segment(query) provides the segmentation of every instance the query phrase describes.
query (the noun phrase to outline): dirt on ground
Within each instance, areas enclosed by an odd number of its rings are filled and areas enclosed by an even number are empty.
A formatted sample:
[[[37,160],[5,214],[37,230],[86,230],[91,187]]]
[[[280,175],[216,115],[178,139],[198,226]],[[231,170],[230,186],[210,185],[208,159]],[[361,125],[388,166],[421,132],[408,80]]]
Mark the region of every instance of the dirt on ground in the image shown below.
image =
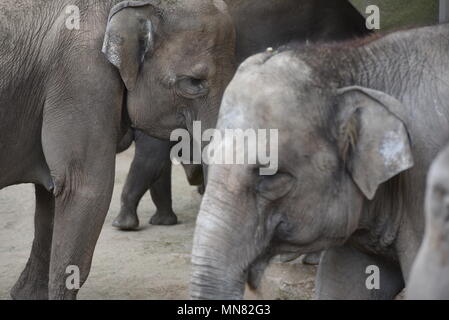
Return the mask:
[[[118,231],[111,226],[113,218],[118,214],[120,207],[120,196],[133,155],[135,150],[131,149],[117,156],[117,166],[114,193],[110,209],[96,248],[90,276],[78,295],[78,299],[189,299],[188,287],[190,272],[190,254],[195,222],[201,199],[195,187],[188,186],[182,167],[175,166],[173,174],[173,201],[174,211],[178,214],[179,225],[167,227],[149,225],[148,222],[155,209],[148,192],[144,197],[138,209],[141,227],[139,231],[131,232]],[[28,258],[34,233],[33,221],[34,217],[34,189],[32,185],[19,185],[0,190],[0,299],[10,299],[9,292],[23,269]],[[287,264],[273,263],[268,269],[259,291],[255,293],[247,290],[246,299],[311,299],[313,292],[316,267],[306,266],[295,261]]]

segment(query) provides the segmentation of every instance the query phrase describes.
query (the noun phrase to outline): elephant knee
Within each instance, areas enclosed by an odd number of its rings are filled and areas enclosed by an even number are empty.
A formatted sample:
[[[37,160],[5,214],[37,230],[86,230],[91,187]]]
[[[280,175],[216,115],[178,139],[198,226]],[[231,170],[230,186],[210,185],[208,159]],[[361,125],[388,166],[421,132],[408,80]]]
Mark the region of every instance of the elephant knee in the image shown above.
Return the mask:
[[[73,199],[84,199],[83,204],[87,204],[93,201],[97,202],[104,197],[108,197],[112,192],[114,180],[114,174],[112,169],[111,172],[103,170],[95,170],[87,165],[85,161],[75,159],[68,162],[64,169],[60,170],[53,170],[52,173],[53,184],[54,186],[53,193],[57,202],[65,207],[70,205]],[[97,179],[101,176],[101,182]]]
[[[79,160],[71,160],[65,165],[64,169],[52,171],[52,176],[54,188],[53,191],[55,198],[65,200],[69,199],[71,194],[80,187],[83,183],[83,162]]]

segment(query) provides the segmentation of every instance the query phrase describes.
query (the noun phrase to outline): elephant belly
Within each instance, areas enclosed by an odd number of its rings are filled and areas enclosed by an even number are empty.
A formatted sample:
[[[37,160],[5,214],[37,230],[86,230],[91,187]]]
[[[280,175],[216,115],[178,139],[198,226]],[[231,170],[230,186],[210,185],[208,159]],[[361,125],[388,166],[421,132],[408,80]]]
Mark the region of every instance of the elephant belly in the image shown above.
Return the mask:
[[[42,149],[41,137],[42,117],[42,108],[37,105],[30,105],[26,106],[20,103],[16,104],[13,99],[4,99],[5,95],[0,93],[0,189],[10,185],[22,183],[37,183],[48,184],[50,174],[45,162]],[[21,100],[17,96],[16,101]],[[31,101],[32,99],[26,99]]]
[[[36,142],[34,146],[28,143],[16,144],[2,145],[0,157],[0,189],[12,185],[23,183],[35,183],[40,184],[49,189],[52,186],[50,174],[42,153],[40,142],[34,141],[32,142]]]

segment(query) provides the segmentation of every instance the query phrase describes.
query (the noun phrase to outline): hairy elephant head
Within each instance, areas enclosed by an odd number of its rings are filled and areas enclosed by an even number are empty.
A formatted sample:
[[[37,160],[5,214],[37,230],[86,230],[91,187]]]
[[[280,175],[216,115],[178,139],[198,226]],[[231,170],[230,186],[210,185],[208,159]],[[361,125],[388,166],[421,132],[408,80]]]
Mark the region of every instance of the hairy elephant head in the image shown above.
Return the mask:
[[[150,0],[148,1],[125,1],[117,5],[111,10],[103,46],[103,52],[107,58],[118,70],[127,90],[126,103],[132,126],[150,135],[164,139],[169,138],[172,130],[179,128],[190,128],[194,120],[202,121],[203,128],[214,127],[222,95],[235,70],[234,61],[235,31],[230,17],[226,11],[226,5],[220,0],[188,0],[166,1]]]
[[[260,176],[260,169],[268,164],[259,161],[245,165],[210,164],[208,184],[199,215],[195,235],[193,252],[192,297],[231,299],[242,297],[245,282],[256,288],[269,260],[275,255],[309,253],[342,244],[359,228],[363,203],[374,198],[381,185],[413,165],[409,136],[404,123],[394,112],[402,107],[399,101],[384,93],[360,87],[324,86],[330,79],[321,75],[318,66],[310,66],[293,51],[282,51],[278,53],[265,53],[252,57],[242,64],[227,89],[223,99],[217,126],[222,132],[232,128],[249,129],[278,129],[278,170],[274,175]]]
[[[449,147],[446,147],[435,160],[430,169],[428,176],[425,205],[426,217],[426,226],[424,238],[419,252],[413,266],[407,290],[407,298],[412,299],[421,299],[444,300],[449,299]]]

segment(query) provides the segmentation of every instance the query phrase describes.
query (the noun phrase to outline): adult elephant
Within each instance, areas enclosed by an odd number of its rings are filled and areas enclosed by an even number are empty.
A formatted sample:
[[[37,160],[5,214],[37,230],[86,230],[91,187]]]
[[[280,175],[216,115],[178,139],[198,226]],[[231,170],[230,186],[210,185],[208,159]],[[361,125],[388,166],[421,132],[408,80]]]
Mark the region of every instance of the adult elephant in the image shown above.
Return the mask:
[[[236,30],[236,57],[237,63],[254,54],[262,51],[269,47],[276,47],[292,41],[336,41],[364,35],[370,32],[366,27],[365,21],[359,13],[348,1],[330,0],[225,0],[234,23]],[[171,186],[171,175],[165,168],[171,168],[169,156],[170,142],[163,143],[140,133],[136,133],[136,153],[121,196],[121,208],[120,212],[113,222],[113,226],[123,230],[135,230],[140,226],[137,212],[138,205],[145,192],[150,191],[157,210],[149,222],[153,224],[166,225],[174,224],[178,221],[172,209]],[[195,176],[199,176],[201,171],[201,165],[194,165],[190,168],[195,172]]]
[[[425,208],[426,212],[426,227],[423,242],[417,257],[414,263],[407,292],[407,299],[440,299],[449,300],[449,209],[449,147],[446,147],[437,157],[431,167],[428,175]]]
[[[331,41],[345,40],[353,37],[362,36],[368,33],[365,20],[359,12],[347,0],[224,0],[227,4],[236,28],[237,38],[236,53],[239,64],[253,54],[264,51],[268,47],[277,47],[292,41],[306,42]]]
[[[213,164],[209,166],[208,184],[197,221],[192,254],[191,297],[207,299],[242,299],[246,281],[253,288],[257,287],[263,273],[271,258],[279,254],[306,253],[325,249],[319,268],[316,285],[317,297],[321,299],[392,299],[403,289],[421,242],[424,229],[423,210],[425,179],[430,164],[449,137],[449,42],[449,24],[398,32],[382,37],[373,37],[351,43],[300,48],[293,47],[257,55],[244,62],[226,90],[220,111],[217,127],[226,139],[213,145],[209,153],[220,146],[225,150],[232,150],[231,137],[226,136],[226,129],[256,130],[261,129],[278,129],[278,142],[269,143],[278,152],[269,154],[274,163],[278,159],[277,172],[270,176],[261,176],[260,171],[273,164],[259,157],[251,165]],[[255,155],[245,154],[248,159]]]
[[[78,290],[66,287],[67,270],[79,270],[80,286],[84,283],[88,275],[95,246],[110,203],[114,182],[115,157],[117,145],[128,122],[147,134],[167,139],[173,129],[189,127],[189,123],[200,116],[206,125],[214,120],[207,115],[217,113],[223,92],[234,71],[235,31],[230,17],[219,0],[138,1],[60,0],[3,0],[0,6],[0,161],[0,188],[20,183],[34,183],[36,187],[35,235],[29,260],[11,294],[14,299],[75,299]],[[81,21],[78,28],[73,19],[79,8]]]

